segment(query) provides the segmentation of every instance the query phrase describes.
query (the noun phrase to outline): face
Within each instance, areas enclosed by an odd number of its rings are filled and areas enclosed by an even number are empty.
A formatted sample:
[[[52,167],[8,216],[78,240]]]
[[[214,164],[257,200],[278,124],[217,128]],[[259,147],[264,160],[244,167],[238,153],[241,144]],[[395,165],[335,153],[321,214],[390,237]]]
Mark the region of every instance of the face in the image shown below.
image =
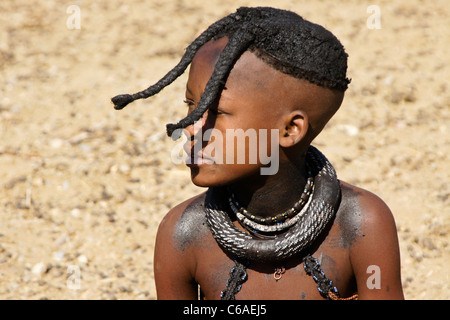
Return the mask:
[[[217,186],[229,184],[246,177],[260,174],[261,161],[256,156],[256,161],[250,161],[250,157],[255,157],[257,145],[255,139],[240,139],[243,135],[234,138],[233,134],[241,132],[256,133],[256,138],[259,139],[259,129],[270,129],[274,127],[273,121],[268,121],[275,118],[273,109],[269,114],[262,107],[269,103],[260,97],[260,90],[255,90],[255,74],[260,66],[255,63],[256,57],[252,57],[250,53],[245,53],[235,65],[229,76],[219,99],[209,109],[197,123],[186,128],[188,140],[184,148],[189,156],[192,182],[199,186]],[[199,102],[219,56],[227,42],[226,37],[208,43],[199,50],[192,62],[186,89],[186,101],[189,114],[196,107]],[[241,144],[236,143],[239,138]],[[210,138],[207,133],[211,133]]]
[[[218,99],[208,110],[197,123],[186,128],[185,132],[188,139],[184,147],[186,153],[190,156],[188,165],[191,170],[191,178],[194,184],[206,187],[227,185],[241,180],[248,179],[254,180],[261,176],[261,168],[270,166],[264,156],[280,156],[280,138],[284,139],[289,116],[305,99],[293,94],[299,89],[299,80],[283,74],[264,63],[252,53],[247,51],[236,62]],[[192,112],[198,104],[220,54],[227,43],[227,38],[222,38],[216,41],[212,40],[203,46],[197,53],[191,64],[186,90],[186,103],[188,107],[188,113]],[[279,157],[278,162],[284,160]]]

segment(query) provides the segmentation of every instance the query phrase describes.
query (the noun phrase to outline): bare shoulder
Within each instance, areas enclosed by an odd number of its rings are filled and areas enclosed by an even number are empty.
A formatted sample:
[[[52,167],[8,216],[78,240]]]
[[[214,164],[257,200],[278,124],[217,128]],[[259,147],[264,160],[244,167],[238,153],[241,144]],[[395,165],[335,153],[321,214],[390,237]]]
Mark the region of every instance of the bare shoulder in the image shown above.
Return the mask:
[[[376,195],[368,191],[341,181],[342,199],[336,218],[345,246],[349,251],[350,260],[357,283],[360,299],[402,299],[403,295],[400,277],[400,254],[396,226],[393,214],[384,201]],[[370,278],[372,270],[378,270],[375,278]],[[372,279],[379,280],[372,283]]]
[[[158,231],[158,236],[170,235],[174,246],[179,250],[184,250],[188,246],[194,243],[201,235],[205,233],[207,227],[206,223],[204,207],[205,192],[184,201],[173,208],[167,213],[161,222]]]
[[[341,182],[342,197],[341,204],[336,218],[339,223],[342,230],[355,236],[355,230],[357,235],[364,238],[364,242],[378,240],[383,240],[384,244],[388,237],[397,237],[396,225],[394,217],[391,211],[385,202],[378,196],[371,192],[344,182]]]
[[[154,253],[154,273],[158,299],[196,299],[197,295],[196,285],[194,281],[196,265],[196,259],[195,248],[201,244],[201,239],[206,233],[207,228],[203,206],[205,194],[200,194],[181,203],[170,210],[160,223],[157,234]]]
[[[395,228],[395,222],[391,211],[387,205],[380,197],[369,191],[355,186],[345,182],[341,181],[341,185],[342,197],[341,204],[337,213],[336,220],[340,228],[344,235],[344,239],[347,245],[351,245],[359,238],[366,237],[369,233],[387,231],[385,230]]]

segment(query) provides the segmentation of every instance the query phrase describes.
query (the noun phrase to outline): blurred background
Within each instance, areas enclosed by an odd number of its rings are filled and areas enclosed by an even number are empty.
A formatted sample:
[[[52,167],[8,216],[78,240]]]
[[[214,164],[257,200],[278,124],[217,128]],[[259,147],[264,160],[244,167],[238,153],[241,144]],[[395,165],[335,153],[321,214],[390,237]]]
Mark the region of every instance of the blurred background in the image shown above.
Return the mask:
[[[140,91],[159,79],[178,62],[188,44],[211,23],[243,6],[273,6],[294,11],[306,19],[324,26],[340,39],[349,55],[348,75],[352,81],[340,110],[313,144],[326,154],[337,170],[339,178],[376,193],[389,205],[396,219],[401,250],[403,287],[407,299],[449,299],[450,141],[450,31],[449,24],[450,8],[445,0],[314,1],[292,0],[260,1],[199,0],[97,1],[47,1],[3,0],[0,4],[0,299],[156,299],[153,275],[153,247],[158,224],[170,208],[182,201],[205,190],[191,185],[188,167],[171,163],[170,152],[175,143],[165,135],[165,124],[179,119],[187,113],[183,103],[186,74],[153,98],[137,101],[120,112],[114,110],[109,98],[117,94]]]

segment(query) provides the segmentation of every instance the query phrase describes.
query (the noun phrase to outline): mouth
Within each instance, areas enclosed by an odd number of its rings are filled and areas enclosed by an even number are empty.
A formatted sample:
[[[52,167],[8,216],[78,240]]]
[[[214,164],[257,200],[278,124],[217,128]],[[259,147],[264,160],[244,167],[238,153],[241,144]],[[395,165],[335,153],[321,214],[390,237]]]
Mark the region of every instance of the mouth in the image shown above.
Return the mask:
[[[186,165],[190,167],[193,166],[199,166],[209,164],[214,164],[214,161],[211,159],[198,156],[200,157],[195,157],[187,158],[186,161]]]
[[[214,159],[208,156],[204,155],[202,151],[200,151],[196,154],[192,153],[192,148],[190,144],[186,144],[182,147],[187,155],[185,162],[188,167],[192,167],[204,165],[209,164],[213,164],[215,163]]]

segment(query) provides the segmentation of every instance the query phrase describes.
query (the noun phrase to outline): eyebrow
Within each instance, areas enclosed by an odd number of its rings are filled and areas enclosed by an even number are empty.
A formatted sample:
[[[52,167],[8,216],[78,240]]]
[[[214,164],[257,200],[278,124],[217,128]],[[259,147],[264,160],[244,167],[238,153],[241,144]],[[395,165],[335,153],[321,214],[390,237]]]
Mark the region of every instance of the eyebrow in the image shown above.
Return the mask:
[[[186,91],[191,95],[193,95],[193,93],[191,89],[190,89],[188,85],[186,85]],[[228,88],[224,86],[222,90],[227,90]]]

